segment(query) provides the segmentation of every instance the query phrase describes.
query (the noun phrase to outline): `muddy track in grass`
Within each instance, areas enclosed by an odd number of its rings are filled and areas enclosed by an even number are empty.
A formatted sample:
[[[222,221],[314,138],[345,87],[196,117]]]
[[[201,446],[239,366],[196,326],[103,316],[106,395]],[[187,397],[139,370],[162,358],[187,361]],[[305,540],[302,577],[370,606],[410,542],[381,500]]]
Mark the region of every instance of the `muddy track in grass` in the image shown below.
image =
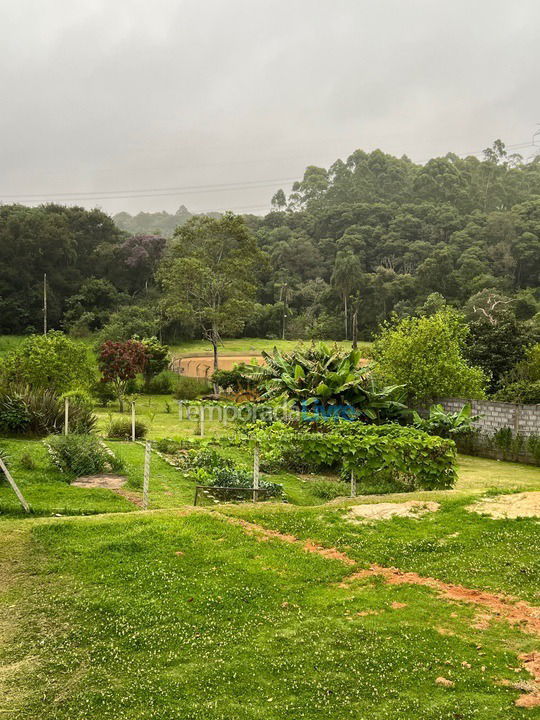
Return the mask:
[[[409,584],[427,587],[435,591],[438,597],[444,600],[474,604],[489,612],[488,619],[503,621],[518,627],[527,633],[540,637],[540,607],[534,606],[507,595],[478,590],[420,575],[414,572],[405,572],[393,567],[385,567],[374,564],[367,568],[361,569],[350,575],[338,585],[347,589],[355,580],[381,576],[388,584],[395,585]],[[304,551],[314,553],[326,558],[340,561],[349,567],[357,566],[357,562],[345,553],[335,548],[322,546],[310,540],[302,540],[293,535],[285,534],[239,518],[216,513],[228,523],[237,526],[260,542],[276,540],[301,547]],[[535,680],[530,690],[519,697],[515,704],[521,707],[540,707],[540,652],[533,652],[519,657]]]

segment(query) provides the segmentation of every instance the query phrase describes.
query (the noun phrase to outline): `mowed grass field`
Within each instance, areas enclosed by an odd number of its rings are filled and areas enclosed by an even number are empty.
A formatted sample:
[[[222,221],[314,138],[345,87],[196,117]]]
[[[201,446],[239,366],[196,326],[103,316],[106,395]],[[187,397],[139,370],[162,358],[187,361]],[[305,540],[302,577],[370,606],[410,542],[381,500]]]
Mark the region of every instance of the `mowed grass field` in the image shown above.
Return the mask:
[[[270,351],[275,347],[284,352],[293,350],[298,344],[310,344],[310,341],[255,338],[225,338],[220,348],[220,352],[224,354],[235,354],[239,355],[262,352],[263,350]],[[210,344],[202,340],[191,340],[171,344],[170,348],[173,355],[199,354],[212,354],[212,348]],[[0,357],[16,347],[23,341],[25,336],[13,335],[0,335]],[[371,344],[370,342],[360,341],[359,346],[365,356],[369,356]],[[92,349],[96,341],[94,337],[81,339],[80,342]],[[351,349],[351,342],[337,341],[338,346],[347,349]],[[326,340],[325,343],[332,346],[336,341]]]
[[[149,512],[110,491],[70,487],[63,476],[51,470],[40,442],[6,441],[14,474],[38,515],[22,519],[7,487],[0,487],[0,708],[9,720],[192,720],[324,718],[425,718],[436,720],[540,717],[540,709],[516,707],[515,700],[530,697],[535,686],[522,660],[539,648],[539,638],[525,625],[511,624],[481,605],[444,598],[435,589],[414,583],[396,584],[360,572],[374,564],[493,593],[503,593],[534,606],[540,605],[540,533],[537,519],[495,520],[469,512],[465,507],[484,493],[540,490],[540,469],[473,458],[460,458],[460,478],[456,491],[366,498],[314,506],[309,494],[309,480],[291,477],[291,489],[304,504],[221,505],[210,509],[190,507],[194,483],[153,455]],[[441,503],[438,511],[419,518],[397,518],[366,524],[350,521],[349,504],[428,497]],[[110,446],[126,460],[130,493],[141,494],[143,447],[118,441]],[[20,458],[30,449],[36,468],[25,471]],[[241,523],[253,523],[274,533],[264,538]]]

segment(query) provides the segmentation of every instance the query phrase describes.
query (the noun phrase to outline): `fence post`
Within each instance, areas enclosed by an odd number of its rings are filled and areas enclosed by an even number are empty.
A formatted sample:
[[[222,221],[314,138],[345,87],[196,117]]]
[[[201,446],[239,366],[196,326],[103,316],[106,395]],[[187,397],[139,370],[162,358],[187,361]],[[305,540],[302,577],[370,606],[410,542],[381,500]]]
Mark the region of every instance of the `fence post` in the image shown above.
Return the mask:
[[[199,436],[204,437],[205,431],[205,408],[202,404],[200,407],[199,418],[200,434],[201,435]]]
[[[30,513],[30,508],[24,497],[13,479],[2,458],[0,458],[0,467],[20,502],[26,513]]]
[[[356,495],[356,477],[355,479],[354,471],[351,470],[351,497],[355,497]]]
[[[151,445],[150,441],[146,441],[145,450],[144,467],[143,490],[143,508],[145,511],[148,507],[148,499],[149,483],[150,471],[151,449]]]
[[[131,402],[131,430],[132,442],[135,442],[136,438],[136,417],[135,402]]]
[[[253,471],[253,502],[257,502],[259,493],[260,480],[259,461],[259,446],[256,444],[254,448]]]
[[[69,433],[69,398],[65,396],[64,405],[64,435],[68,435]]]

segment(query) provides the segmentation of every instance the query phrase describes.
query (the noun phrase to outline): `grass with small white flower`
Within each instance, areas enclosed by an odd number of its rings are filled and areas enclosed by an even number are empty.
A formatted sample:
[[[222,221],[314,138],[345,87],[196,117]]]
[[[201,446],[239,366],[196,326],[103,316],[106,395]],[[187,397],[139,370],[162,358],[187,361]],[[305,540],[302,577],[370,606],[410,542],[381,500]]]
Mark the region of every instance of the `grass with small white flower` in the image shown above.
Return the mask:
[[[538,519],[496,520],[469,512],[465,507],[485,492],[540,490],[539,469],[462,456],[457,490],[381,497],[374,496],[316,506],[306,478],[280,476],[290,500],[289,504],[232,505],[203,509],[190,507],[195,482],[153,453],[149,512],[143,512],[126,498],[109,491],[73,487],[49,464],[44,446],[39,441],[3,440],[14,473],[36,514],[24,519],[8,486],[0,486],[0,694],[3,717],[15,720],[296,720],[348,719],[509,720],[540,718],[540,708],[517,708],[514,701],[535,688],[519,656],[538,650],[539,638],[492,615],[489,622],[478,622],[482,607],[441,598],[434,589],[413,584],[391,585],[376,575],[347,580],[356,572],[375,563],[494,593],[506,593],[537,607],[540,603],[540,537]],[[369,524],[350,521],[350,503],[428,498],[440,502],[440,509],[416,519],[401,517]],[[142,445],[107,441],[126,464],[126,489],[138,498],[141,494]],[[293,543],[274,536],[263,540],[234,522],[244,520],[299,539]],[[303,549],[306,541],[346,553],[353,565]],[[222,450],[248,466],[248,449],[233,447]],[[30,452],[35,463],[31,470],[23,457]]]

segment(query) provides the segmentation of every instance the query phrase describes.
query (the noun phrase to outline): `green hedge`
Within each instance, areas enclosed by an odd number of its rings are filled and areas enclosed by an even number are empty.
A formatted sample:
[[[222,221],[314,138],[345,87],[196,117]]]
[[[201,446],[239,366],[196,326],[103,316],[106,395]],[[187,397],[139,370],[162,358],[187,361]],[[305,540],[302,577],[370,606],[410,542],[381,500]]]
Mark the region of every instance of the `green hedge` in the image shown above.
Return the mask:
[[[281,423],[275,423],[271,426],[253,425],[250,433],[260,445],[263,464],[267,467],[309,472],[331,469],[341,471],[344,478],[348,478],[353,470],[359,486],[380,487],[407,490],[424,489],[428,490],[452,488],[456,479],[456,446],[452,440],[429,435],[413,428],[394,425],[375,426],[349,422],[339,423],[330,421],[322,428],[318,424],[316,432],[309,427],[295,427]]]

